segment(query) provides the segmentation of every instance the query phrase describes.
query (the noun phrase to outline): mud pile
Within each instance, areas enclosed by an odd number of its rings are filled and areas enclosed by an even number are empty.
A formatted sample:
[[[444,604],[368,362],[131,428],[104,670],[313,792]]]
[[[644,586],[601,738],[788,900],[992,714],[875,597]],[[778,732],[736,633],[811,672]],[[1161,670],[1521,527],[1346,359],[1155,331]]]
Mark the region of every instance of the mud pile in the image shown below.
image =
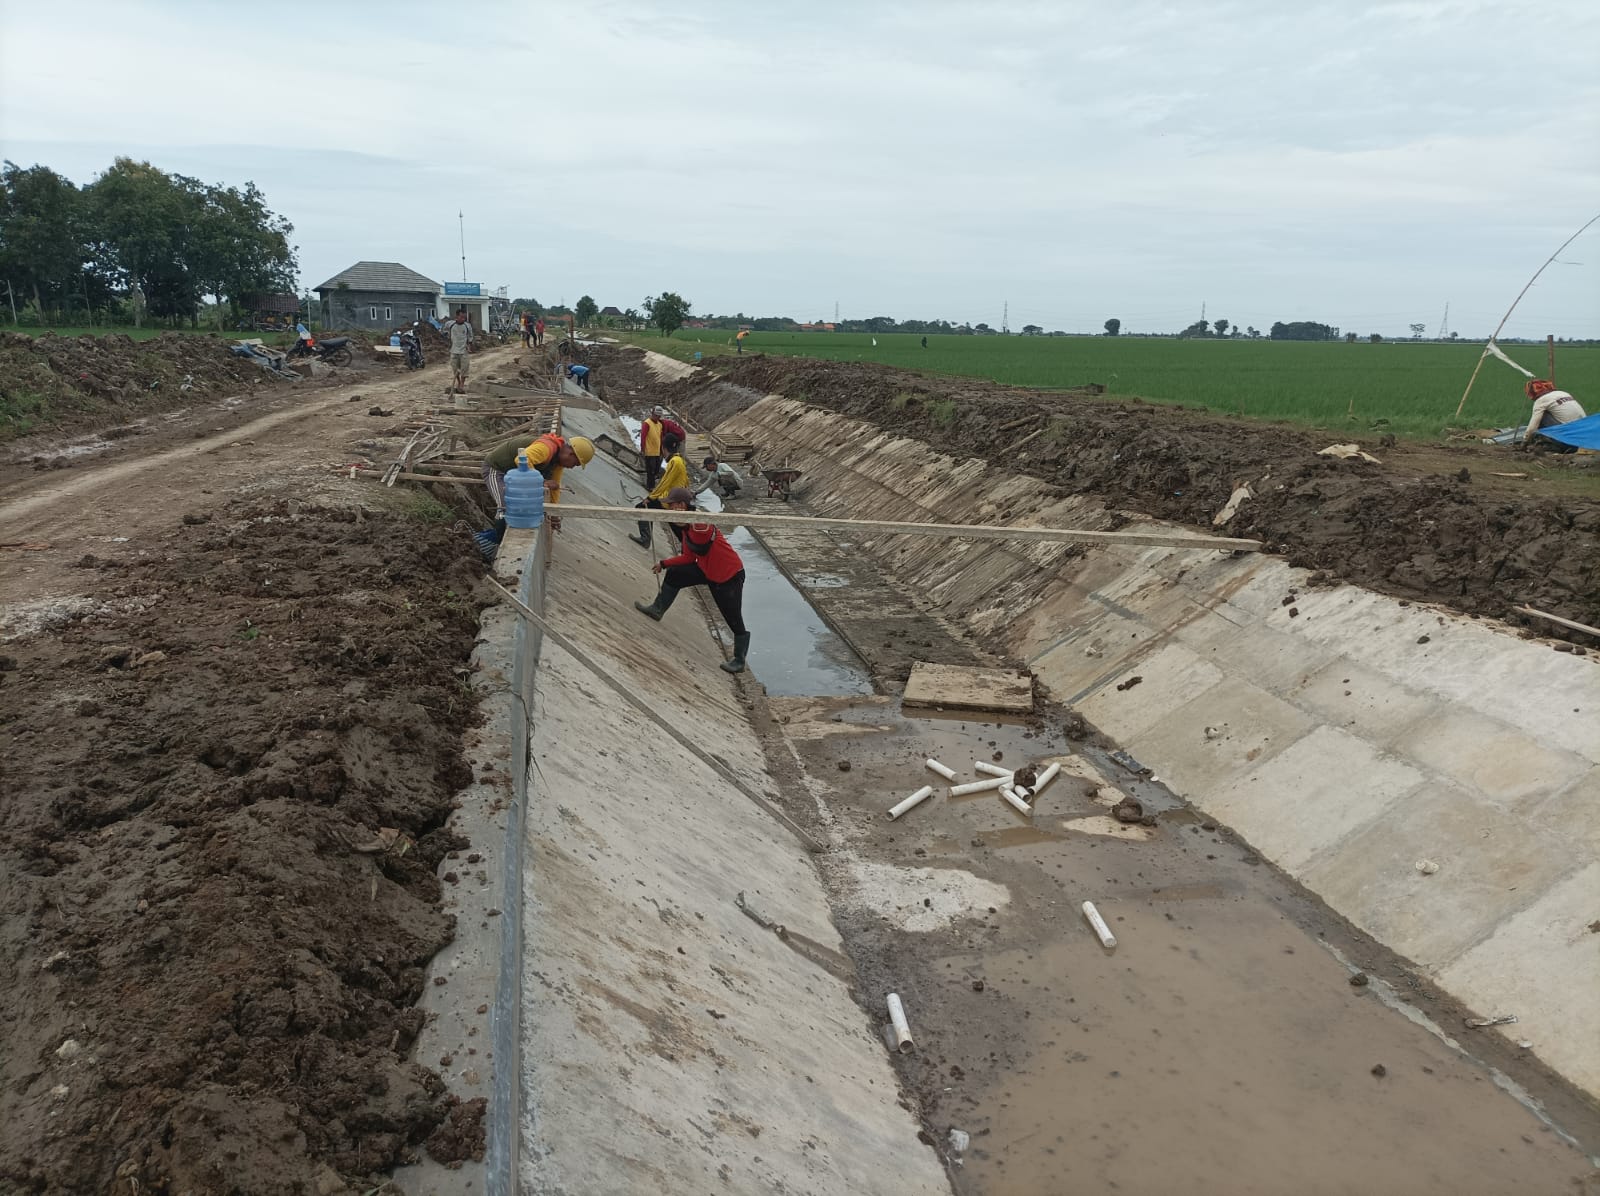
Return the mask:
[[[1175,407],[1104,401],[1083,393],[1029,391],[971,379],[934,378],[883,367],[764,356],[715,359],[708,368],[723,383],[708,388],[704,376],[658,388],[656,393],[709,427],[771,392],[785,395],[1051,482],[1065,493],[1095,495],[1106,504],[1213,531],[1211,520],[1239,483],[1250,483],[1255,494],[1227,527],[1227,534],[1261,539],[1296,565],[1393,595],[1443,603],[1465,612],[1522,620],[1510,608],[1522,603],[1592,625],[1600,624],[1600,501],[1493,490],[1481,484],[1490,470],[1515,469],[1503,451],[1473,446],[1427,450],[1369,444],[1384,466],[1317,457],[1332,438],[1328,432],[1228,420]]]
[[[476,633],[477,569],[442,528],[397,517],[271,503],[184,517],[162,552],[79,563],[96,609],[80,621],[0,646],[0,907],[0,948],[10,980],[1,986],[0,1191],[311,1193],[333,1171],[373,1183],[435,1136],[441,1150],[458,1152],[482,1110],[451,1106],[436,1075],[407,1057],[424,1017],[416,1007],[429,959],[454,933],[439,905],[438,861],[465,846],[444,828],[457,791],[472,778],[460,742],[477,709],[463,678]]]
[[[0,334],[0,440],[40,427],[93,415],[122,417],[191,403],[201,399],[282,385],[281,381],[254,364],[229,352],[229,339],[193,334],[169,333],[142,342],[125,335],[62,337],[47,332],[37,337],[14,333]]]

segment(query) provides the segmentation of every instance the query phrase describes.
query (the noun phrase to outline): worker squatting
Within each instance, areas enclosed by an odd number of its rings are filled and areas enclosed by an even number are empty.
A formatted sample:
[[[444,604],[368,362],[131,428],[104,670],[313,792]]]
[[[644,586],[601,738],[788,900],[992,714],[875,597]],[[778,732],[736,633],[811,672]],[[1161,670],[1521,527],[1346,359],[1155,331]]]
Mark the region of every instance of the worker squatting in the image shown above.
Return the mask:
[[[657,560],[651,572],[660,579],[658,593],[651,603],[635,602],[636,610],[659,622],[683,589],[704,585],[734,636],[734,654],[720,666],[731,674],[744,671],[751,638],[742,616],[742,599],[746,574],[741,557],[721,532],[712,525],[687,521],[668,524],[676,553]],[[485,560],[493,560],[505,533],[505,477],[522,455],[544,479],[547,509],[559,506],[564,469],[586,467],[595,454],[592,441],[579,435],[567,438],[552,433],[539,436],[531,443],[511,439],[494,448],[483,460],[483,479],[495,504],[495,523],[492,529],[477,533],[476,540]],[[657,407],[640,431],[651,487],[640,508],[693,512],[695,495],[688,485],[688,468],[681,451],[684,431]],[[641,521],[630,539],[649,550],[653,544],[653,523]],[[550,513],[546,520],[553,531],[560,531],[560,516]],[[654,468],[650,467],[651,448],[656,449]],[[708,485],[721,480],[714,470]]]

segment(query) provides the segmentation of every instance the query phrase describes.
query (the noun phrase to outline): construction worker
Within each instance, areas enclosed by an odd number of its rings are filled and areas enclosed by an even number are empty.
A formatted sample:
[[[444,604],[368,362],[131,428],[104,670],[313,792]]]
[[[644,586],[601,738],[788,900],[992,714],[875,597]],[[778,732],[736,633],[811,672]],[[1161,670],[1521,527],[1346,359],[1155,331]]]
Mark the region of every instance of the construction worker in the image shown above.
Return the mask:
[[[542,346],[544,342],[545,329],[546,325],[543,317],[540,314],[534,321],[535,345]]]
[[[495,523],[492,529],[476,533],[475,539],[485,560],[493,560],[507,528],[504,516],[504,485],[507,472],[518,467],[518,456],[525,453],[530,468],[539,472],[545,480],[546,505],[559,504],[564,469],[574,466],[585,467],[594,457],[594,445],[587,437],[575,436],[569,439],[553,434],[545,434],[526,445],[520,438],[506,441],[496,447],[483,459],[483,479],[495,504]],[[560,517],[552,516],[547,519],[552,530],[560,531]]]
[[[701,490],[715,486],[724,498],[734,498],[742,488],[742,480],[736,470],[731,465],[720,461],[713,455],[709,455],[703,459],[702,470],[709,476]]]
[[[525,310],[520,313],[519,322],[520,333],[525,349],[531,348],[533,329],[530,314]]]
[[[736,343],[736,354],[742,355],[744,342],[749,334],[749,329],[742,329],[737,332],[735,339]]]
[[[667,417],[665,409],[657,404],[642,423],[639,434],[640,450],[644,457],[647,488],[654,489],[660,473],[663,435],[669,434],[681,441],[686,440],[686,433],[682,426]]]
[[[664,509],[668,494],[678,487],[688,488],[688,473],[687,464],[680,452],[681,440],[668,432],[663,438],[663,448],[668,457],[667,463],[658,480],[647,496],[638,506],[651,509]],[[634,542],[647,549],[652,545],[653,524],[641,520],[638,533],[629,536]],[[680,529],[673,525],[675,535],[680,534]]]
[[[730,673],[744,672],[751,638],[742,617],[742,595],[745,579],[744,565],[737,552],[715,526],[692,522],[685,529],[678,556],[656,562],[651,571],[662,578],[660,590],[652,604],[635,601],[636,610],[659,622],[682,589],[705,584],[734,637],[733,659],[721,663],[720,667]],[[686,487],[678,486],[665,495],[665,508],[680,511],[691,510],[692,495]]]
[[[1544,379],[1531,379],[1525,385],[1525,395],[1534,404],[1522,440],[1523,447],[1533,447],[1535,435],[1541,427],[1566,424],[1586,418],[1584,409],[1570,393],[1556,388],[1552,381]],[[1545,438],[1539,442],[1539,447],[1558,453],[1574,453],[1578,447]]]
[[[591,370],[589,366],[579,363],[571,363],[566,366],[567,375],[575,381],[584,391],[590,391],[589,379]]]

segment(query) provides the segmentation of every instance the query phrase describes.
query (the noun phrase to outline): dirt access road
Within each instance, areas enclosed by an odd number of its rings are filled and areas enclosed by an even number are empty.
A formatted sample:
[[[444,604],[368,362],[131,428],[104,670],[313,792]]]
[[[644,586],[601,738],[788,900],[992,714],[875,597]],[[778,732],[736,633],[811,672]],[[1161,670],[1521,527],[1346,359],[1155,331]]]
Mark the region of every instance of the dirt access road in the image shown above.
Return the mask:
[[[481,1109],[453,1104],[437,1074],[410,1059],[427,961],[454,933],[440,906],[439,862],[469,847],[446,827],[459,791],[474,777],[462,747],[477,710],[464,676],[476,634],[482,565],[443,509],[408,491],[340,478],[330,466],[393,457],[398,421],[368,409],[400,410],[443,391],[442,369],[337,390],[283,391],[178,412],[64,468],[35,468],[71,445],[38,440],[10,447],[0,474],[0,542],[47,546],[0,549],[0,901],[0,952],[14,981],[1,989],[0,1190],[40,1192],[365,1192],[423,1148],[445,1161],[482,1151]],[[485,352],[476,373],[509,363],[510,349]]]

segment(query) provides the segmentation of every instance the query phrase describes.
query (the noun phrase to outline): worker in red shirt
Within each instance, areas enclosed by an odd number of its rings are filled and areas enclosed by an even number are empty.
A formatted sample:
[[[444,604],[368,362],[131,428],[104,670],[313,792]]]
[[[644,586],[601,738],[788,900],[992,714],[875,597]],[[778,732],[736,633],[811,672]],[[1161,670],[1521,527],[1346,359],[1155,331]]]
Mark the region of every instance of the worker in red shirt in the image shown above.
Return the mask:
[[[683,427],[667,416],[664,407],[657,405],[641,424],[639,439],[641,453],[644,457],[647,489],[655,488],[661,469],[664,439],[674,438],[681,443],[686,440],[686,433]]]
[[[679,555],[657,562],[652,571],[662,578],[660,591],[652,604],[634,602],[637,610],[659,622],[682,589],[704,584],[734,636],[733,659],[721,663],[721,668],[730,673],[744,672],[751,637],[742,618],[742,595],[745,579],[745,570],[740,556],[718,529],[710,524],[690,523],[685,530]],[[673,489],[666,497],[666,509],[686,511],[692,507],[693,495],[687,487],[680,486]]]

